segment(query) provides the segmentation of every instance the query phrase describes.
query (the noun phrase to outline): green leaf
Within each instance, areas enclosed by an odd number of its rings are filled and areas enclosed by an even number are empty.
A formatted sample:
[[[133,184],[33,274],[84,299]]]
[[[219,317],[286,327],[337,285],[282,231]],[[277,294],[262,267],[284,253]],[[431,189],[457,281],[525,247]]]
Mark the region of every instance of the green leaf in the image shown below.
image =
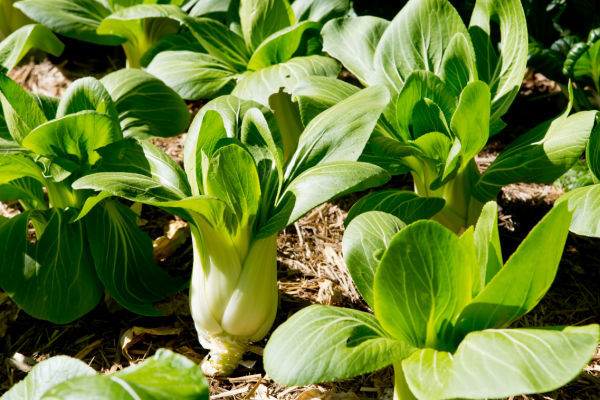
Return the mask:
[[[360,91],[359,88],[336,78],[316,76],[312,76],[304,79],[297,83],[293,89],[293,97],[299,106],[302,122],[305,127],[319,114]]]
[[[261,194],[259,177],[252,157],[247,150],[238,145],[234,144],[219,148],[210,160],[207,171],[207,176],[205,184],[207,190],[206,194],[222,199],[234,212],[241,224],[245,226],[249,219],[257,214]]]
[[[210,17],[217,20],[223,20],[226,18],[220,18],[221,15],[225,15],[228,11],[230,6],[231,0],[196,0],[195,4],[189,9],[190,16],[195,17],[209,16]],[[183,6],[184,11],[188,11],[188,10],[184,9],[190,5]],[[193,1],[189,3],[194,3]]]
[[[263,238],[275,234],[300,218],[314,208],[337,197],[351,193],[382,185],[390,179],[390,175],[384,170],[374,165],[349,161],[339,161],[317,165],[303,172],[287,185],[280,198],[275,209],[271,214],[271,218],[260,228],[257,238]]]
[[[600,209],[597,205],[600,200],[600,185],[596,184],[591,186],[582,187],[571,191],[563,195],[555,202],[555,207],[562,203],[568,203],[569,211],[573,211],[573,217],[570,228],[570,231],[579,235],[591,237],[600,237]]]
[[[458,13],[447,0],[426,0],[424,1],[412,1],[406,4],[393,20],[383,35],[376,50],[374,62],[378,83],[385,83],[390,92],[394,108],[396,108],[395,99],[412,71],[428,71],[440,77],[443,64],[443,56],[455,34],[460,33],[467,39],[471,53],[474,54],[467,30]]]
[[[189,18],[184,21],[186,26],[190,29],[198,41],[207,52],[209,54],[229,64],[233,68],[239,72],[245,71],[250,57],[250,53],[247,48],[243,38],[238,35],[223,24],[210,18]]]
[[[166,153],[155,146],[145,141],[140,141],[132,139],[128,139],[115,142],[98,149],[97,152],[101,157],[100,165],[88,172],[123,172],[139,174],[153,179],[165,186],[170,187],[174,190],[183,193],[187,196],[191,195],[192,193],[185,174],[181,167],[169,157]]]
[[[165,51],[191,51],[197,53],[206,53],[190,30],[184,30],[183,32],[167,35],[152,45],[144,54],[140,60],[142,67],[146,68],[157,55]]]
[[[181,277],[173,278],[156,264],[152,256],[153,248],[151,239],[146,233],[141,231],[136,223],[137,215],[127,207],[116,201],[109,201],[104,203],[102,207],[95,207],[84,219],[89,242],[91,243],[91,251],[99,278],[104,286],[115,300],[121,305],[129,310],[141,315],[160,316],[165,314],[154,309],[151,304],[163,300],[166,294],[174,294],[183,283]]]
[[[93,189],[99,191],[103,190],[113,194],[135,202],[140,202],[149,204],[181,200],[187,197],[184,193],[170,186],[166,186],[156,180],[139,174],[131,173],[119,173],[112,172],[108,173],[99,173],[85,176],[72,184],[73,189]]]
[[[235,85],[234,79],[237,72],[228,64],[213,56],[190,51],[166,51],[157,55],[149,65],[147,71],[162,80],[171,88],[184,99],[193,100],[218,97],[219,95],[231,93]]]
[[[273,164],[277,170],[278,180],[278,195],[281,189],[283,182],[283,139],[279,136],[273,136],[269,129],[268,123],[261,112],[257,109],[250,109],[244,117],[241,134],[241,141],[247,148],[252,155],[255,163],[259,169],[264,163],[264,170],[270,170]],[[263,182],[263,177],[260,177],[260,181]]]
[[[190,114],[186,104],[180,96],[159,79],[144,71],[133,69],[124,69],[105,76],[100,82],[104,85],[115,103],[124,136],[145,139],[155,137],[171,137],[181,134],[188,126],[190,119]]]
[[[502,187],[509,184],[522,182],[533,183],[552,183],[570,169],[580,157],[584,151],[595,120],[595,111],[577,113],[567,118],[569,108],[562,115],[553,120],[544,122],[526,133],[510,144],[492,163],[479,180],[472,193],[473,197],[482,202],[494,200]]]
[[[600,124],[597,124],[592,131],[591,135],[586,148],[586,159],[589,169],[595,178],[595,182],[598,182],[600,175]]]
[[[43,95],[30,92],[28,92],[29,96],[34,99],[39,107],[43,112],[48,121],[55,119],[59,107],[60,99],[53,97]]]
[[[258,48],[263,41],[276,32],[294,24],[294,21],[290,21],[287,8],[283,0],[240,0],[240,5],[239,12],[242,30],[245,42],[248,48],[252,51]]]
[[[34,245],[30,244],[26,234],[28,222],[38,211],[21,213],[0,227],[0,237],[6,238],[0,245],[0,285],[23,310],[33,317],[62,324],[71,322],[92,310],[99,302],[103,292],[103,287],[96,273],[87,240],[87,235],[81,222],[69,223],[75,212],[71,210],[53,209],[46,212],[51,214],[43,235]]]
[[[276,32],[272,35],[264,40],[255,50],[247,65],[247,69],[251,71],[257,71],[270,66],[289,61],[293,56],[305,56],[313,54],[318,54],[321,52],[320,45],[312,51],[305,54],[298,54],[299,47],[306,41],[319,35],[322,25],[316,22],[304,21]]]
[[[294,12],[296,23],[299,23],[303,21],[312,21],[324,23],[334,18],[344,17],[347,14],[351,7],[349,0],[295,0],[291,6]]]
[[[371,75],[375,72],[374,60],[377,47],[384,33],[391,23],[385,19],[369,16],[355,18],[342,18],[331,20],[324,26],[322,32],[324,50],[343,64],[345,68],[355,75],[362,84],[366,86],[373,83]],[[397,89],[396,94],[400,91]]]
[[[484,82],[476,81],[467,85],[461,94],[457,109],[452,118],[450,125],[453,133],[457,136],[461,143],[462,165],[463,168],[481,151],[487,142],[489,135],[490,103],[490,94],[489,87]]]
[[[363,298],[371,308],[375,307],[373,288],[376,271],[380,261],[375,254],[387,250],[389,243],[396,234],[406,227],[405,223],[393,215],[377,211],[370,211],[356,217],[345,231],[342,244],[344,258],[352,279]]]
[[[506,112],[516,96],[521,85],[526,68],[528,51],[528,38],[526,20],[520,0],[478,0],[475,5],[470,23],[469,32],[473,45],[477,62],[478,78],[487,83],[490,88],[492,101],[490,122],[495,122]],[[498,21],[501,35],[501,46],[490,41],[491,27],[490,20]],[[501,51],[498,55],[495,49],[501,47]]]
[[[55,118],[60,118],[83,111],[97,111],[103,102],[104,104],[105,112],[102,112],[110,117],[118,127],[119,125],[119,117],[113,100],[108,92],[102,84],[96,79],[92,77],[86,77],[75,81],[72,85],[70,85],[63,95],[58,107]]]
[[[442,111],[436,103],[427,98],[417,101],[412,110],[412,136],[416,139],[433,132],[439,132],[444,134],[450,138],[452,137],[445,117]]]
[[[352,206],[344,222],[344,224],[347,228],[352,220],[362,214],[369,211],[379,211],[391,214],[398,218],[404,223],[409,224],[422,219],[429,219],[439,212],[444,207],[445,203],[444,199],[436,197],[422,197],[413,192],[401,190],[389,189],[375,192],[363,197]]]
[[[460,95],[468,84],[477,80],[477,71],[474,58],[469,46],[467,38],[461,33],[456,33],[450,42],[443,56],[440,77],[457,98]]]
[[[489,330],[469,334],[451,358],[449,354],[428,349],[413,355],[401,363],[411,390],[415,395],[424,400],[459,398],[503,398],[525,394],[549,392],[559,388],[578,376],[582,369],[589,361],[596,349],[599,330],[597,324],[580,327],[537,329]],[[440,366],[440,360],[446,361]]]
[[[0,157],[0,183],[6,183],[15,179],[26,177],[31,177],[45,184],[45,180],[41,169],[32,159],[22,155],[5,155]]]
[[[99,375],[69,380],[54,387],[47,392],[43,399],[64,400],[73,400],[83,398],[92,398],[100,400],[116,399],[129,400],[145,399],[166,400],[170,399],[193,400],[208,400],[208,384],[199,367],[184,356],[165,349],[159,349],[154,356],[140,363],[109,376]]]
[[[404,229],[394,237],[383,257],[375,275],[374,293],[375,297],[375,312],[383,327],[397,339],[416,347],[447,348],[446,337],[452,327],[458,314],[471,299],[472,278],[471,273],[472,266],[468,262],[466,251],[457,236],[437,222],[429,221],[418,221]]]
[[[121,37],[127,40],[123,45],[127,58],[127,67],[132,68],[141,68],[141,58],[154,44],[167,35],[177,33],[180,25],[184,20],[190,18],[178,6],[172,5],[144,4],[139,4],[121,9],[105,18],[97,29],[97,33],[101,35],[112,35]]]
[[[106,35],[100,35],[95,32],[103,20],[112,13],[99,2],[94,0],[56,0],[52,1],[44,0],[23,0],[15,3],[15,7],[20,9],[27,16],[37,22],[62,35],[72,38],[92,43],[104,45],[120,45],[126,40],[118,36]]]
[[[23,141],[23,145],[38,154],[51,158],[59,158],[66,159],[80,166],[86,163],[93,164],[101,157],[94,150],[122,139],[122,135],[117,126],[108,116],[91,111],[83,111],[76,114],[72,114],[46,123],[33,130]]]
[[[278,93],[280,88],[284,88],[284,91],[291,94],[294,87],[297,83],[307,77],[314,76],[337,77],[341,69],[341,65],[338,62],[331,58],[318,55],[303,57],[296,57],[284,63],[271,66],[256,72],[249,72],[243,75],[235,88],[233,89],[232,94],[242,99],[253,100],[268,107],[269,96],[275,93]]]
[[[442,80],[431,72],[427,71],[414,71],[408,76],[400,92],[397,102],[397,119],[401,132],[402,137],[407,140],[412,140],[414,135],[411,134],[413,123],[413,109],[419,101],[426,98],[434,102],[440,109],[443,113],[446,121],[450,121],[456,109],[457,100]]]
[[[572,213],[567,211],[567,203],[555,207],[529,234],[505,265],[462,312],[458,318],[453,335],[455,343],[459,343],[465,335],[470,332],[493,328],[500,328],[505,327],[534,308],[547,292],[555,278],[568,233]]]
[[[388,91],[383,86],[375,86],[361,91],[325,111],[311,121],[302,134],[296,151],[286,164],[285,181],[290,182],[308,169],[322,164],[343,161],[356,161],[360,155],[382,111],[389,101]]]
[[[286,385],[304,385],[312,383],[348,378],[375,371],[407,357],[416,350],[405,344],[390,337],[381,326],[375,316],[352,309],[314,305],[299,311],[276,330],[266,346],[264,358],[266,371],[276,381]]]
[[[47,121],[46,117],[34,99],[18,84],[6,76],[0,73],[0,84],[1,100],[4,117],[10,133],[12,137],[17,143],[21,144],[27,135],[35,128]]]
[[[22,381],[19,382],[8,391],[3,397],[3,399],[10,400],[40,400],[45,393],[53,387],[63,382],[80,377],[96,375],[96,371],[81,360],[62,355],[59,355],[43,361],[35,365]]]
[[[479,285],[477,289],[473,294],[475,296],[480,292],[503,267],[503,261],[498,228],[498,212],[496,202],[488,202],[483,208],[476,225],[474,233],[474,242],[477,252],[478,262],[479,260],[478,281]]]
[[[198,186],[192,182],[197,173],[201,173],[201,149],[205,152],[207,156],[211,156],[217,141],[222,138],[230,138],[241,139],[242,122],[246,112],[252,108],[258,108],[264,116],[272,133],[276,136],[279,130],[272,112],[267,108],[253,101],[242,100],[234,96],[221,96],[204,105],[194,119],[188,131],[184,151],[184,165],[192,190],[196,190]],[[219,114],[221,118],[209,117],[207,126],[203,122],[207,111],[213,111]],[[222,128],[218,120],[222,121]],[[200,185],[202,180],[197,180]]]
[[[8,184],[0,184],[0,201],[5,202],[17,200],[21,200],[35,208],[43,209],[45,206],[43,188],[42,184],[33,178],[25,177],[10,181]],[[20,204],[23,206],[23,202]]]
[[[14,67],[27,53],[30,49],[35,48],[57,56],[61,54],[64,48],[64,44],[47,28],[41,25],[26,25],[11,34],[0,43],[0,73],[5,74],[11,71]]]

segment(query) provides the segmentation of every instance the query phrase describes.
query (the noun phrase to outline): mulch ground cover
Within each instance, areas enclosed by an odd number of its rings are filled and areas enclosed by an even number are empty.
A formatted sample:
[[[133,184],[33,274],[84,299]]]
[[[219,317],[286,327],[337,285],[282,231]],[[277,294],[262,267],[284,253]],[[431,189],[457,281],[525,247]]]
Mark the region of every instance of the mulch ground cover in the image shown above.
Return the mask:
[[[83,360],[100,373],[109,374],[153,355],[158,348],[169,348],[200,364],[208,352],[199,345],[189,309],[187,293],[179,293],[154,306],[165,313],[166,317],[143,317],[125,310],[108,296],[89,314],[69,324],[59,325],[35,319],[22,312],[5,294],[0,292],[0,395],[22,379],[35,363],[61,353]],[[319,207],[278,236],[279,311],[273,330],[298,310],[315,303],[340,306],[370,311],[354,286],[344,263],[341,246],[344,229],[343,221],[350,207],[369,191],[345,196]],[[600,241],[570,234],[556,280],[546,296],[534,310],[513,324],[514,327],[591,324],[600,322]],[[327,400],[392,399],[393,371],[389,368],[352,379],[301,387],[283,387],[270,380],[263,368],[261,354],[269,336],[256,344],[231,378],[210,378],[212,399],[291,399],[306,400],[317,398]],[[505,118],[508,128],[492,139],[475,160],[482,172],[507,144],[532,127],[558,114],[566,103],[556,84],[530,71],[524,81],[520,94]],[[520,185],[507,186],[498,197],[500,233],[505,260],[509,257],[528,233],[550,209],[562,191],[551,185]],[[92,74],[98,77],[123,66],[118,53],[101,63],[69,61],[68,54],[61,59],[28,62],[12,71],[9,76],[32,92],[59,97],[74,79]],[[189,279],[192,266],[192,244],[187,223],[156,208],[143,206],[141,217],[146,223],[141,227],[155,242],[155,259],[167,272]],[[526,399],[600,399],[600,351],[572,383],[551,393],[516,397]],[[152,141],[179,163],[183,161],[185,135]],[[411,176],[397,176],[385,187],[412,190]],[[22,211],[18,203],[0,203],[0,214],[11,217]],[[189,103],[190,114],[195,115],[205,102]],[[353,81],[352,77],[343,72],[343,79]]]

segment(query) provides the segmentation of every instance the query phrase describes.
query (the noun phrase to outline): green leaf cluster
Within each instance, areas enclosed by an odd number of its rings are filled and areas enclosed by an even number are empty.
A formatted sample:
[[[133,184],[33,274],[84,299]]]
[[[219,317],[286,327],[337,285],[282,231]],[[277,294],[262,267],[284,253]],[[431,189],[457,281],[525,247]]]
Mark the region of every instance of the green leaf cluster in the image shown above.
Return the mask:
[[[562,115],[527,132],[507,148],[482,175],[475,164],[474,157],[483,149],[489,138],[506,126],[500,118],[508,109],[517,94],[526,67],[527,51],[527,29],[520,1],[477,0],[468,30],[457,12],[447,0],[411,0],[391,22],[374,17],[340,18],[329,21],[323,28],[324,50],[337,59],[365,85],[384,84],[390,92],[391,100],[377,124],[360,160],[386,168],[392,174],[412,173],[416,193],[423,198],[412,200],[410,207],[428,204],[421,210],[458,234],[474,224],[485,202],[495,199],[503,186],[519,182],[552,183],[569,169],[583,152],[595,121],[593,112],[582,113],[569,117],[573,98]],[[332,105],[358,91],[356,87],[335,79],[311,76],[294,87],[293,98],[298,104],[301,119],[304,125]],[[392,212],[408,206],[406,192],[398,192],[381,203],[375,193],[357,205],[362,212],[367,210]],[[499,22],[502,46],[493,43],[492,21]],[[431,197],[438,201],[425,203]]]
[[[103,45],[122,45],[127,57],[127,67],[132,68],[141,68],[141,58],[153,45],[168,35],[178,33],[182,22],[188,15],[179,8],[184,0],[26,0],[22,0],[13,5],[33,20],[64,36],[92,43]]]
[[[351,220],[343,240],[344,257],[357,288],[376,315],[349,309],[324,306],[311,306],[299,312],[275,331],[264,350],[266,371],[277,382],[288,385],[301,385],[350,377],[371,372],[393,363],[395,372],[395,397],[400,400],[411,399],[429,400],[463,398],[502,398],[514,395],[552,391],[576,377],[595,352],[599,333],[598,325],[575,327],[509,328],[512,323],[535,307],[552,285],[560,261],[572,216],[565,204],[556,206],[530,233],[507,262],[503,262],[498,233],[496,203],[486,204],[477,224],[459,237],[435,221],[418,221],[408,225],[393,215],[377,211],[362,214]]]
[[[35,365],[24,379],[2,396],[8,400],[39,400],[43,399],[62,400],[71,400],[85,398],[104,400],[120,399],[125,400],[145,399],[160,400],[174,399],[193,400],[208,400],[209,396],[208,382],[197,365],[185,357],[165,349],[159,349],[156,354],[141,362],[110,375],[100,375],[85,363],[77,359],[61,355],[52,357]]]
[[[135,213],[120,203],[102,198],[94,198],[101,204],[84,218],[76,220],[77,214],[94,191],[72,189],[72,183],[102,168],[102,158],[107,150],[116,144],[128,148],[132,156],[124,153],[110,154],[115,163],[136,162],[138,166],[152,167],[157,175],[162,174],[163,165],[175,165],[168,156],[162,157],[157,148],[134,138],[180,133],[187,125],[189,113],[184,102],[158,79],[140,70],[122,70],[109,75],[99,81],[90,77],[75,81],[60,99],[28,93],[8,77],[0,74],[0,97],[3,113],[0,123],[0,201],[20,201],[24,212],[0,225],[1,248],[0,265],[0,286],[26,312],[34,317],[59,323],[68,323],[91,311],[98,303],[105,289],[124,307],[144,315],[164,315],[152,308],[152,303],[163,299],[166,293],[174,293],[183,283],[180,278],[173,278],[156,265],[152,257],[152,240],[137,227]],[[147,93],[159,95],[166,106],[164,112],[156,112]],[[32,245],[27,234],[30,220],[35,229],[36,241]],[[172,115],[179,115],[177,124],[164,122]]]
[[[344,16],[350,8],[348,0],[297,0],[290,6],[287,0],[250,0],[208,1],[204,0],[196,3],[190,10],[190,14],[197,18],[188,18],[184,22],[190,33],[185,36],[168,37],[155,45],[156,49],[149,52],[143,61],[148,64],[148,71],[162,79],[185,99],[193,100],[231,94],[241,99],[254,101],[269,107],[269,97],[282,89],[289,94],[294,86],[306,76],[324,76],[336,78],[340,71],[339,63],[331,58],[322,55],[322,40],[320,34],[322,24],[334,17]],[[225,20],[224,24],[213,18]],[[200,48],[190,48],[194,44]]]

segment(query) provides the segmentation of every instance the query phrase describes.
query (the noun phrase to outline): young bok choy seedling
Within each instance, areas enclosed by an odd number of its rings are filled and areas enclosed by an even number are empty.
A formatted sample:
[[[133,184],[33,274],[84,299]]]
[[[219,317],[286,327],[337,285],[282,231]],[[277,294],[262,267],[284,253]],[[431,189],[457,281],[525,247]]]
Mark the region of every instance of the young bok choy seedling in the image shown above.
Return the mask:
[[[186,19],[186,25],[190,30],[189,41],[200,45],[204,50],[199,52],[169,46],[173,45],[182,46],[184,38],[164,38],[165,43],[157,43],[157,48],[163,50],[151,60],[152,51],[144,61],[149,62],[148,71],[162,79],[185,99],[213,98],[222,94],[232,94],[241,99],[256,101],[266,106],[270,95],[279,91],[282,86],[289,93],[297,82],[307,76],[325,76],[336,78],[340,71],[340,64],[333,59],[322,55],[322,40],[320,36],[322,24],[332,17],[345,15],[349,5],[349,1],[309,0],[295,1],[291,7],[286,0],[232,0],[229,5],[225,24],[211,18],[202,17]]]
[[[170,165],[168,181],[157,179],[154,171],[132,167],[128,172],[105,172],[84,177],[73,184],[76,189],[93,189],[102,191],[96,200],[90,199],[87,206],[109,195],[116,195],[131,200],[161,207],[190,222],[194,246],[194,262],[190,291],[191,310],[202,345],[210,351],[210,360],[204,364],[204,372],[213,376],[233,373],[247,348],[247,344],[262,339],[272,327],[277,307],[277,233],[315,207],[338,196],[381,185],[391,178],[385,170],[372,164],[356,162],[389,99],[388,91],[383,86],[374,86],[350,97],[324,112],[307,126],[287,161],[283,156],[286,142],[271,111],[257,103],[239,99],[233,96],[221,96],[204,106],[194,120],[187,136],[184,155],[185,171]],[[98,168],[119,155],[127,158],[128,150],[123,143],[114,143]]]
[[[142,68],[141,58],[153,45],[166,36],[179,32],[181,23],[187,16],[180,7],[184,0],[162,1],[158,4],[144,0],[22,0],[13,5],[30,18],[39,23],[64,36],[92,43],[103,45],[122,45],[126,55],[128,68]]]
[[[565,205],[557,205],[530,233],[507,262],[503,264],[497,227],[497,206],[491,202],[486,204],[475,228],[470,227],[460,238],[435,221],[418,221],[408,226],[393,215],[377,211],[364,213],[354,219],[343,237],[344,258],[357,288],[376,315],[344,308],[314,305],[298,312],[273,333],[265,349],[265,368],[271,378],[284,385],[303,385],[352,377],[393,365],[395,376],[394,400],[421,400],[503,398],[522,394],[548,392],[561,387],[577,376],[595,352],[599,335],[599,325],[570,327],[508,328],[513,322],[533,309],[549,289],[555,277],[567,236],[572,214]]]
[[[552,183],[572,166],[583,152],[594,122],[594,113],[588,112],[568,117],[572,102],[562,115],[529,131],[509,146],[481,176],[474,159],[489,139],[506,125],[500,119],[515,98],[525,70],[527,54],[527,33],[522,7],[519,1],[480,0],[476,2],[469,30],[465,27],[456,11],[447,0],[411,0],[391,22],[371,17],[335,19],[327,23],[322,31],[325,49],[344,64],[366,86],[383,83],[391,92],[391,101],[377,125],[361,160],[382,166],[393,174],[412,173],[418,198],[403,191],[388,191],[371,195],[355,206],[363,210],[390,211],[416,207],[458,234],[475,223],[485,202],[495,199],[503,185],[521,182]],[[360,89],[341,81],[322,77],[309,77],[294,87],[293,94],[299,105],[301,119],[305,125],[323,110]],[[490,41],[491,19],[499,20],[502,44],[499,55]],[[356,213],[350,213],[348,223]],[[423,18],[433,15],[437,18]]]
[[[101,81],[91,78],[78,79],[67,90],[61,100],[27,92],[8,77],[0,75],[0,96],[3,112],[0,124],[0,201],[19,200],[24,212],[10,219],[0,217],[0,286],[27,313],[37,318],[59,323],[68,323],[84,315],[96,306],[105,290],[123,306],[132,311],[145,315],[164,315],[152,307],[152,303],[162,300],[166,293],[174,293],[184,282],[180,279],[174,279],[156,265],[152,257],[151,238],[137,227],[135,213],[116,201],[107,201],[83,219],[71,223],[93,191],[72,189],[71,185],[77,179],[93,172],[106,146],[114,143],[131,144],[135,140],[124,140],[124,136],[142,137],[162,129],[161,125],[173,115],[181,115],[182,120],[171,124],[171,129],[184,129],[189,118],[187,107],[181,98],[158,79],[140,70],[122,70],[108,75]],[[155,146],[144,143],[137,147],[148,156],[135,159],[115,158],[118,165],[134,162],[141,167],[145,164],[174,163],[167,157],[161,159]],[[161,94],[167,108],[157,112],[151,101],[153,95]],[[36,242],[31,244],[27,234],[30,220],[35,228]],[[44,188],[48,197],[46,202]]]

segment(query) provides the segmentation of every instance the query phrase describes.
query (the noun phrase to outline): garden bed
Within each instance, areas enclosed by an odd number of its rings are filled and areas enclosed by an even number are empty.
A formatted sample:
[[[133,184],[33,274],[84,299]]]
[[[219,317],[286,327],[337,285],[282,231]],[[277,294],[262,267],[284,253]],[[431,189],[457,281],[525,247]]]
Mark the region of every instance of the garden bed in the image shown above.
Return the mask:
[[[164,317],[143,317],[123,309],[108,297],[89,314],[69,324],[59,325],[35,319],[22,312],[5,296],[0,298],[0,334],[4,328],[7,333],[0,341],[0,395],[22,379],[33,364],[58,354],[65,354],[83,360],[99,372],[109,374],[151,356],[159,348],[167,347],[199,364],[208,353],[200,346],[189,310],[187,293],[179,293],[156,306],[169,315]],[[344,263],[341,246],[345,216],[352,205],[368,191],[343,197],[319,207],[278,236],[279,311],[272,331],[301,308],[317,303],[370,311],[353,284]],[[599,241],[570,234],[556,280],[548,293],[534,310],[513,324],[514,327],[591,324],[600,322],[600,296],[598,289],[600,274]],[[282,387],[265,375],[260,355],[269,336],[254,346],[232,378],[209,378],[212,398],[245,399],[293,399],[308,400],[315,397],[333,400],[365,398],[392,399],[393,373],[391,367],[371,374],[333,383],[300,387]],[[505,259],[513,252],[526,235],[549,210],[562,191],[551,185],[518,184],[505,187],[498,198],[500,236]],[[510,128],[489,143],[476,159],[479,169],[485,170],[503,147],[528,129],[558,113],[556,88],[539,74],[530,74],[524,82],[521,92],[506,118]],[[159,264],[170,273],[189,279],[192,265],[192,243],[184,222],[156,208],[144,205],[141,217],[146,223],[141,228],[155,240],[163,235],[180,243],[174,253],[165,257],[158,256]],[[81,75],[86,66],[63,62],[58,66],[47,60],[39,63],[32,61],[13,70],[9,76],[28,90],[42,94],[60,97],[71,82]],[[572,383],[550,394],[522,396],[523,399],[600,399],[600,351]],[[185,135],[152,141],[181,165]],[[398,176],[385,187],[411,189],[412,182],[409,176]],[[0,214],[10,217],[20,212],[18,203],[0,204]],[[195,114],[204,102],[189,104],[191,114]]]

